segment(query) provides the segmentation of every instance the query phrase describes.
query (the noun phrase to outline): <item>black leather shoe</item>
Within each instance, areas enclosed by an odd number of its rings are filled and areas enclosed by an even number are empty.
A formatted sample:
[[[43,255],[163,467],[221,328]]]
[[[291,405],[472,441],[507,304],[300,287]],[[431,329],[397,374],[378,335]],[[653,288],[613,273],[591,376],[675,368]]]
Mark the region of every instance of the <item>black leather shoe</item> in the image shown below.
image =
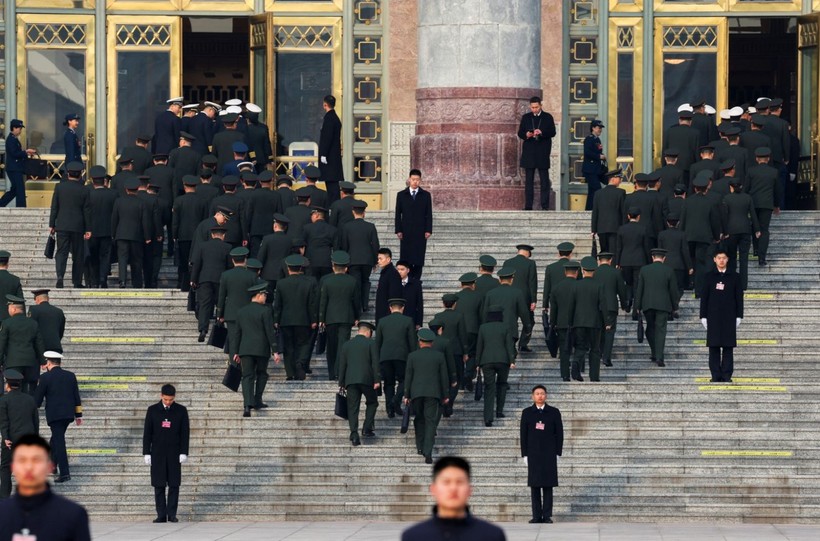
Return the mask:
[[[572,380],[577,381],[583,382],[584,381],[583,377],[580,376],[580,374],[575,374],[571,376],[572,378]]]
[[[417,449],[417,453],[418,455],[422,455],[423,453],[421,449]]]
[[[197,341],[201,343],[205,341],[205,336],[206,338],[207,331],[200,331]]]
[[[710,381],[710,382],[714,383],[721,382],[723,381],[720,379],[715,378],[711,378]]]
[[[120,282],[119,284],[119,288],[123,289],[127,287],[125,282]]]
[[[520,352],[527,353],[532,352],[532,349],[527,346],[521,346],[519,349]]]
[[[653,363],[657,363],[657,359],[654,357],[650,357],[650,361]]]
[[[432,458],[431,456],[425,456],[425,463],[427,464],[431,464],[433,463]]]
[[[54,480],[56,481],[53,482],[58,483],[63,483],[71,480],[71,476],[69,475],[65,476],[61,476]]]
[[[758,266],[765,266],[767,265],[767,261],[763,260],[759,260],[758,264],[760,265]]]
[[[496,418],[504,418],[506,417],[504,413],[503,412],[499,412],[496,414]]]
[[[259,403],[257,403],[254,407],[254,409],[261,410],[259,409],[264,409],[269,407],[268,404],[261,402]]]
[[[658,362],[657,360],[657,366],[661,367],[665,367],[665,364],[663,360],[659,360]]]
[[[465,384],[465,389],[469,392],[473,392],[474,390],[474,383],[472,380],[468,380]]]
[[[492,421],[485,421],[485,427],[492,427],[493,423]]]
[[[532,518],[534,519],[530,519],[529,522],[531,524],[538,524],[543,522],[542,519],[540,519]]]
[[[243,413],[243,417],[251,417],[251,408],[249,407],[245,407]]]
[[[167,521],[168,520],[164,517],[161,518],[159,517],[155,519],[154,518],[153,523],[166,523]]]
[[[729,383],[733,382],[734,381],[730,378],[728,378],[722,381]]]
[[[590,381],[593,382],[600,382],[600,379],[596,379],[590,378]]]
[[[570,380],[570,378],[568,377],[564,377],[566,378],[562,378],[564,382],[569,382]]]
[[[292,381],[295,379],[292,377],[286,377],[286,381]]]
[[[309,374],[308,375],[313,373],[311,369],[307,369],[306,371],[305,369],[305,374]]]
[[[175,523],[179,522],[179,520],[178,518],[174,516],[175,517],[168,517],[168,522]]]
[[[612,367],[613,365],[611,361],[609,360],[602,360],[602,364],[607,367]]]
[[[375,432],[372,430],[365,430],[363,433],[364,437],[367,438],[371,438],[376,436]]]
[[[108,287],[107,281],[102,283],[98,286],[103,289],[107,289]]]
[[[361,445],[361,441],[358,435],[356,434],[355,436],[354,434],[351,440],[353,446],[357,446]]]
[[[551,518],[547,517],[548,518],[544,518],[542,522],[545,523],[552,524],[553,522],[553,520]]]

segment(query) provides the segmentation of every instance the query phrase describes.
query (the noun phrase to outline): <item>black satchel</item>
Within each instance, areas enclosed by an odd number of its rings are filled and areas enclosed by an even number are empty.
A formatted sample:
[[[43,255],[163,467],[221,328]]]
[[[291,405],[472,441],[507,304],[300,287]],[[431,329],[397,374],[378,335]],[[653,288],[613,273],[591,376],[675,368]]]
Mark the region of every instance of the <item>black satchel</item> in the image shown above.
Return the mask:
[[[639,315],[637,329],[637,337],[638,343],[643,343],[645,334],[644,324],[643,320],[642,315]]]
[[[346,396],[342,390],[336,393],[334,413],[336,416],[346,420],[348,419],[348,407],[347,400]]]
[[[44,252],[44,256],[48,259],[53,259],[54,257],[56,246],[56,240],[55,235],[49,234],[45,247]]]
[[[327,332],[323,329],[319,329],[316,342],[315,353],[318,355],[324,354],[326,350],[327,336]]]
[[[224,324],[219,323],[215,323],[213,327],[210,335],[208,341],[208,345],[218,348],[222,349],[225,347],[227,338],[227,330]]]
[[[401,424],[400,433],[405,434],[409,431],[410,418],[412,414],[412,403],[408,403],[405,407],[404,410]]]
[[[556,358],[558,353],[559,347],[558,333],[554,327],[549,327],[546,333],[547,338],[546,343],[551,357]]]
[[[197,307],[196,294],[195,290],[191,289],[188,293],[187,304],[187,311],[191,312],[195,312]]]
[[[241,368],[236,364],[232,362],[229,362],[225,373],[223,377],[222,384],[226,387],[235,392],[239,390],[242,375],[241,372]]]
[[[474,400],[478,401],[482,400],[484,387],[482,373],[480,369],[478,369],[477,374],[476,383],[475,381]]]
[[[596,240],[593,236],[592,242],[591,255],[593,258],[597,258],[598,254],[598,245]]]
[[[35,154],[36,158],[29,158],[24,161],[24,174],[27,179],[45,180],[49,178],[49,165],[48,161],[40,158],[39,154]]]

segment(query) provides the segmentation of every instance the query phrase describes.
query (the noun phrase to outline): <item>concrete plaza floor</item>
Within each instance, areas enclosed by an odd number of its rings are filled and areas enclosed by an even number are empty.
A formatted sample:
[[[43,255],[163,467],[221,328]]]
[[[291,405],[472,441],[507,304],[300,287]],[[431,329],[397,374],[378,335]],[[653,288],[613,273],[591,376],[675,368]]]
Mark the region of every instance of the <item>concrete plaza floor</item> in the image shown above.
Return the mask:
[[[400,540],[401,532],[410,524],[395,522],[309,522],[238,523],[214,522],[163,524],[141,523],[115,523],[97,522],[92,525],[92,536],[95,541],[266,541],[339,541],[343,540],[374,541]],[[502,522],[501,527],[505,530],[508,541],[768,541],[815,541],[820,539],[820,525],[722,524],[702,523],[559,523],[548,525],[534,525]]]

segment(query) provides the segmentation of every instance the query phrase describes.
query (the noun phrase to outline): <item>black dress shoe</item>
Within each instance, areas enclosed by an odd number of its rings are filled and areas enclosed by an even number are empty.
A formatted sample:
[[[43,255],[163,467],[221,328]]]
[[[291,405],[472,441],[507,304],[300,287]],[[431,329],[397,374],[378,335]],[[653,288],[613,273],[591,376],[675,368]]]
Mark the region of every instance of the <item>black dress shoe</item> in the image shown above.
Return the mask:
[[[418,455],[422,455],[423,453],[421,449],[417,449],[417,453]]]
[[[519,349],[520,353],[521,352],[527,353],[532,352],[532,349],[527,346],[521,346]]]
[[[62,279],[58,279],[55,286],[56,288],[61,289],[64,287],[64,283]]]
[[[103,289],[107,289],[108,287],[107,281],[102,283],[98,286]]]
[[[538,518],[539,519],[534,518],[532,519],[530,519],[529,522],[531,524],[538,524],[543,522],[542,519]]]
[[[469,392],[473,392],[474,390],[474,383],[472,380],[468,380],[465,384],[465,389]]]
[[[206,338],[207,331],[200,331],[197,341],[201,343],[205,341],[205,336]]]
[[[729,383],[733,382],[732,378],[727,378],[722,381]]]
[[[714,383],[721,382],[722,382],[722,379],[712,378],[711,377],[710,382]]]
[[[600,379],[596,379],[590,378],[590,381],[593,382],[600,382]]]
[[[179,522],[179,520],[178,518],[174,516],[175,517],[168,517],[168,522],[175,523]]]
[[[492,421],[485,421],[485,427],[492,427],[493,423]]]
[[[164,517],[159,517],[155,519],[154,518],[153,523],[166,523],[167,521],[168,520]]]
[[[67,481],[71,480],[71,476],[69,475],[65,476],[61,476],[54,480],[56,481],[53,482],[58,483],[63,483]]]
[[[245,407],[243,411],[243,417],[251,417],[250,407]]]
[[[653,363],[657,363],[657,359],[654,357],[650,357],[650,361]]]
[[[374,431],[372,430],[365,430],[363,433],[364,437],[369,438],[375,437],[376,435]]]
[[[506,417],[504,413],[503,412],[499,412],[496,414],[496,418],[504,418]]]
[[[665,367],[665,364],[663,360],[659,360],[658,362],[657,360],[657,366],[661,367]]]
[[[548,518],[544,518],[542,522],[545,523],[552,524],[553,522],[553,520],[551,518],[547,517]]]
[[[607,367],[612,367],[613,365],[611,361],[609,360],[602,360],[602,364]]]
[[[357,446],[361,445],[361,441],[358,435],[358,434],[354,435],[353,434],[351,441],[353,446]]]
[[[583,382],[585,380],[579,375],[581,374],[575,374],[571,376],[572,378],[572,380],[577,381]]]
[[[125,282],[120,282],[118,287],[123,289],[127,287]]]
[[[765,266],[767,265],[767,261],[763,260],[759,260],[759,266]]]
[[[269,407],[268,404],[261,402],[259,403],[257,403],[254,407],[254,409],[261,410],[259,409],[264,409]]]
[[[306,371],[305,369],[305,374],[311,374],[313,373],[311,369],[307,369]]]
[[[432,458],[431,456],[425,456],[425,463],[427,464],[431,464],[433,463]]]
[[[292,381],[295,379],[292,377],[286,377],[286,381]]]
[[[562,378],[564,382],[568,382],[570,381],[570,377],[566,377]]]

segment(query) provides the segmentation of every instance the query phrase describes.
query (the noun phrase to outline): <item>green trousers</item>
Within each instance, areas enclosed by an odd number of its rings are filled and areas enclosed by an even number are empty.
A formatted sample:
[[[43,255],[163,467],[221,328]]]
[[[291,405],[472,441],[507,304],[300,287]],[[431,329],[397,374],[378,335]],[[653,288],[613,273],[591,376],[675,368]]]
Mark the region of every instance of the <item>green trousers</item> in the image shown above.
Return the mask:
[[[510,370],[510,366],[504,363],[492,363],[481,366],[484,378],[484,418],[485,422],[493,422],[496,413],[503,413],[504,406],[509,385],[507,383]]]
[[[262,398],[268,379],[268,375],[267,371],[269,362],[269,357],[251,356],[241,356],[242,388],[244,403],[244,407],[254,407],[262,402]]]
[[[654,310],[645,310],[643,313],[646,319],[646,337],[649,344],[652,358],[660,361],[664,361],[664,354],[669,312]]]
[[[609,319],[613,322],[610,330],[606,330],[603,326],[601,330],[602,346],[601,357],[607,361],[611,361],[615,335],[616,331],[617,311],[615,312],[609,312]]]
[[[424,456],[428,457],[432,456],[432,451],[439,417],[440,399],[432,397],[421,397],[412,399],[413,411],[415,415],[414,422],[415,437],[417,449],[421,449]]]
[[[362,396],[364,396],[366,405],[365,418],[363,429],[365,432],[373,430],[378,403],[376,392],[372,385],[358,384],[352,384],[347,386],[348,419],[351,435],[358,435],[359,420],[358,419]]]
[[[345,343],[350,340],[350,332],[352,324],[330,324],[326,325],[326,356],[329,376],[335,381],[337,378],[338,354]]]
[[[556,329],[559,342],[559,360],[560,372],[562,379],[568,379],[570,376],[570,365],[572,350],[568,343],[568,334],[571,329],[564,328],[562,329]]]
[[[583,366],[585,358],[588,354],[590,367],[589,376],[592,381],[599,381],[600,377],[601,343],[601,328],[588,328],[580,327],[574,329],[575,341],[575,346],[572,365],[572,374],[578,374]]]

